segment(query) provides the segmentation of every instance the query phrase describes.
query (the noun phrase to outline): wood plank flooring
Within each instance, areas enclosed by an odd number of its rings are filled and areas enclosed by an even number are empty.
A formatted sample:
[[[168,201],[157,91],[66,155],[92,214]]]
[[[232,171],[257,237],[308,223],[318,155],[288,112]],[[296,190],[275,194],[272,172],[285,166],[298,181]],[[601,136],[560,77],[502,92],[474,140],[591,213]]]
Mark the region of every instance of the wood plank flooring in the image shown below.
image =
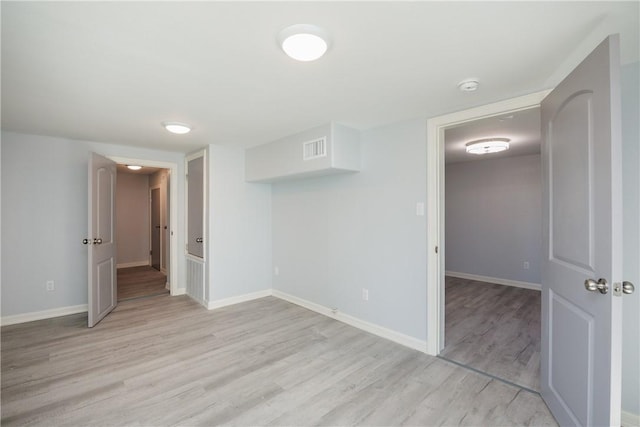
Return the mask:
[[[3,425],[100,426],[327,425],[459,425],[478,426],[557,425],[539,396],[378,337],[273,297],[269,297],[209,311],[187,297],[159,296],[125,301],[93,329],[86,328],[86,315],[77,315],[2,327],[1,400]]]
[[[117,270],[117,297],[119,301],[135,298],[167,294],[170,292],[166,287],[166,275],[150,266],[138,266],[140,267],[121,268]]]
[[[450,277],[445,278],[445,348],[441,356],[534,390],[539,391],[540,361],[540,338],[541,328],[540,321],[541,299],[538,291]]]

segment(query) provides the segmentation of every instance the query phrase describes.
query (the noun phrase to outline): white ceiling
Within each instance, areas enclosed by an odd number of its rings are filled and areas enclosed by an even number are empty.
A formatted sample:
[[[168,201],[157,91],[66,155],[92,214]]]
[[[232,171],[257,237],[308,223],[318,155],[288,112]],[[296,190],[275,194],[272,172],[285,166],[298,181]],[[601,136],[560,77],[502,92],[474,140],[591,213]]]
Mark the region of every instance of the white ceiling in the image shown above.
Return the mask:
[[[540,153],[541,139],[540,108],[535,108],[527,110],[483,119],[467,123],[445,130],[445,160],[446,164],[470,161],[535,154]],[[508,138],[510,146],[508,150],[503,152],[480,155],[466,153],[466,143],[485,138]]]
[[[187,152],[211,143],[250,147],[334,120],[361,130],[414,117],[431,117],[552,87],[609,33],[621,33],[622,63],[637,62],[639,46],[639,2],[154,2],[2,2],[2,128],[6,130]],[[310,63],[296,62],[284,55],[275,42],[279,30],[295,23],[312,23],[325,28],[332,38],[327,56]],[[159,124],[166,120],[187,122],[195,127],[189,135],[169,135]],[[482,84],[476,93],[459,93],[455,84],[468,77],[478,78]]]

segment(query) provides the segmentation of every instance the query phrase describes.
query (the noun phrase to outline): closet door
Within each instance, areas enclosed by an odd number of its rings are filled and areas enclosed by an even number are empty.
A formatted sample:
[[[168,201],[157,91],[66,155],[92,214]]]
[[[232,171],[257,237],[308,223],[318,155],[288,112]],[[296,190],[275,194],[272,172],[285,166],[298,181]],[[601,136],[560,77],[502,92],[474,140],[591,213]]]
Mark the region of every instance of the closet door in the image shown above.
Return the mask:
[[[187,161],[187,184],[188,188],[187,201],[187,250],[188,254],[204,259],[204,166],[204,156],[199,156]]]

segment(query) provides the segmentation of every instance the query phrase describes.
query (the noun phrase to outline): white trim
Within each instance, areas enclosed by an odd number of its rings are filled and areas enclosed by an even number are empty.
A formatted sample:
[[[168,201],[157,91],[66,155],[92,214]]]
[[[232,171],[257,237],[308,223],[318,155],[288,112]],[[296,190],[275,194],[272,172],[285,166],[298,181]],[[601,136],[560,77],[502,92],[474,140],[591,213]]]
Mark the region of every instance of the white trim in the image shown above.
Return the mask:
[[[547,90],[523,96],[433,118],[427,120],[427,241],[428,245],[427,258],[427,354],[436,355],[444,348],[444,249],[444,134],[445,129],[468,122],[497,115],[525,110],[537,107],[551,90]],[[440,248],[437,255],[434,250],[437,245]]]
[[[178,235],[181,231],[178,227],[178,163],[170,162],[111,156],[106,156],[110,159],[119,164],[137,164],[142,166],[162,168],[169,170],[169,191],[170,195],[169,199],[170,209],[170,234],[169,232],[170,258],[169,263],[170,269],[168,278],[170,285],[170,295],[174,296],[183,294],[178,287]]]
[[[421,352],[426,352],[427,344],[426,342],[415,338],[383,327],[360,319],[312,302],[291,295],[277,290],[273,290],[272,295],[278,298],[295,304],[344,323],[359,329],[389,340]]]
[[[4,326],[34,321],[52,318],[74,314],[88,312],[88,304],[81,304],[83,305],[70,306],[40,311],[7,316],[1,318],[0,321],[1,325]]]
[[[498,278],[473,274],[459,272],[445,271],[445,275],[448,276],[471,280],[503,285],[521,288],[534,290],[541,291],[541,284],[529,282]]]
[[[144,266],[148,266],[150,265],[148,260],[144,261],[140,261],[124,263],[117,264],[116,268],[118,269]]]
[[[624,427],[636,427],[640,426],[640,414],[636,414],[622,410],[621,413],[621,426]]]
[[[272,296],[272,289],[267,289],[265,290],[251,293],[228,298],[220,300],[209,301],[205,301],[205,305],[209,311],[211,310],[253,300],[270,296]]]
[[[175,296],[184,295],[186,294],[186,288],[182,287],[183,288],[177,288],[174,290],[176,291],[171,293],[171,296]]]

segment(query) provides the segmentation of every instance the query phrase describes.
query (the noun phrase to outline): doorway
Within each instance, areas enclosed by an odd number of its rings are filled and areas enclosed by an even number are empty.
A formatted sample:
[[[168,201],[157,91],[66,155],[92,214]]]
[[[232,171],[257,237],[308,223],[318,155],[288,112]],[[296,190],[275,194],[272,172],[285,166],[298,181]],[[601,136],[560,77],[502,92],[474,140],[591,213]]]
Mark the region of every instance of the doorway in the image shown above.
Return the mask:
[[[445,255],[446,250],[445,229],[445,130],[450,128],[481,119],[511,114],[538,107],[549,91],[544,91],[528,95],[434,118],[427,121],[427,191],[427,214],[428,218],[427,239],[427,353],[436,356],[445,348]]]
[[[124,299],[143,296],[150,293],[145,288],[144,282],[155,290],[153,293],[168,293],[172,295],[178,295],[183,292],[177,287],[177,232],[177,187],[178,165],[170,162],[118,157],[109,157],[118,164],[118,172],[126,169],[126,165],[137,165],[142,167],[143,174],[147,176],[147,183],[138,183],[138,197],[135,205],[144,214],[138,216],[138,228],[131,233],[140,237],[141,229],[146,237],[137,238],[133,245],[136,251],[135,259],[127,261],[120,259],[118,263],[118,283],[119,293],[130,281],[133,292],[123,296]],[[160,230],[159,247],[159,270],[153,267],[154,262],[153,249],[154,242],[152,230]],[[152,218],[152,198],[154,194],[159,196],[159,217],[160,225],[154,222],[158,218]],[[135,209],[134,205],[129,204],[124,206],[125,215]],[[158,189],[160,193],[154,193],[153,189]],[[118,219],[122,212],[116,212]],[[122,202],[116,206],[118,210]],[[126,271],[127,267],[132,270]],[[159,229],[154,226],[159,225]]]
[[[532,109],[471,121],[445,130],[445,261],[445,346],[439,356],[530,390],[539,391],[540,359],[540,296],[542,240],[542,205],[540,137],[540,109]],[[481,148],[478,155],[471,152],[474,143]]]
[[[116,230],[118,246],[117,261],[118,301],[136,298],[169,294],[167,275],[170,266],[166,263],[169,248],[169,206],[168,201],[169,171],[163,168],[126,164],[117,164],[118,177],[116,188]]]

